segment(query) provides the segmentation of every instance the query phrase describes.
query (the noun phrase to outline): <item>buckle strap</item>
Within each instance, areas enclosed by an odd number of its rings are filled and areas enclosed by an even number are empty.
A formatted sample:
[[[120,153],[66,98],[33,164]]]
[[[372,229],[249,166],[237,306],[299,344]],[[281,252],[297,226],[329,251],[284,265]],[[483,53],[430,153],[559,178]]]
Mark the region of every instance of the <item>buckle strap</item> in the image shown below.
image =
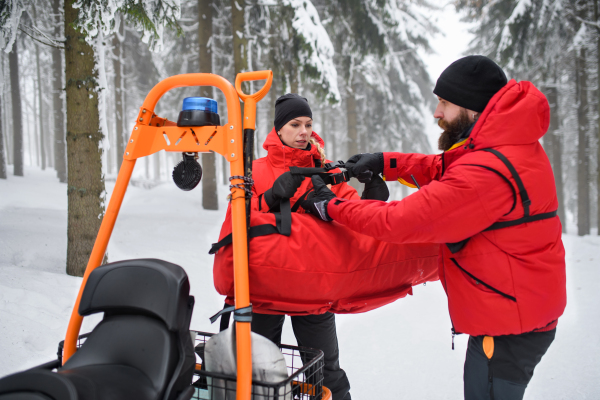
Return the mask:
[[[214,315],[210,317],[211,323],[214,323],[222,314],[232,312],[233,310],[233,317],[235,321],[240,322],[252,322],[252,305],[248,305],[250,306],[237,309],[233,306],[227,307],[224,308]]]

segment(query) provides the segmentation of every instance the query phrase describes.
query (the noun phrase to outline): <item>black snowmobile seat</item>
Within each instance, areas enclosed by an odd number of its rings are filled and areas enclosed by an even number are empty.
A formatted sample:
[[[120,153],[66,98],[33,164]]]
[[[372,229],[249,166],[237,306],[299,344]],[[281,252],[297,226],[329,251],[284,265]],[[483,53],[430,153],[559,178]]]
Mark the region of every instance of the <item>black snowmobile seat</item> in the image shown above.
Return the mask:
[[[104,318],[91,332],[81,347],[54,375],[65,379],[76,389],[76,398],[64,398],[68,400],[188,400],[194,392],[190,386],[195,365],[195,357],[189,331],[189,327],[193,306],[193,297],[189,295],[189,282],[184,270],[177,265],[154,259],[139,259],[112,263],[97,268],[90,274],[80,302],[79,313],[85,316],[104,311]],[[2,396],[2,380],[0,380],[0,400],[5,400]]]

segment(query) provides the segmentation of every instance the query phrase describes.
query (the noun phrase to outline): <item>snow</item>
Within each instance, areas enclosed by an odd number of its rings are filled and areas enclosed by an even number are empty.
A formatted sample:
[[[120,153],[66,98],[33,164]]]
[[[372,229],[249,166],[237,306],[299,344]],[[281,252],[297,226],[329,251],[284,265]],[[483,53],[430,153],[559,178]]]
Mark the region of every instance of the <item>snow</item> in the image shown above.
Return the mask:
[[[337,83],[337,71],[333,62],[334,52],[334,48],[330,38],[321,22],[318,12],[314,6],[310,1],[298,0],[284,0],[283,5],[292,7],[294,11],[294,17],[292,25],[298,36],[302,37],[310,50],[301,50],[299,65],[308,65],[315,69],[320,75],[320,79],[319,83],[324,87],[328,87],[329,97],[336,102],[340,101],[340,95]]]
[[[64,337],[69,317],[81,280],[64,274],[66,251],[67,186],[57,182],[53,171],[26,167],[26,177],[9,176],[8,180],[0,180],[0,353],[3,357],[0,369],[0,377],[48,361],[56,356],[57,345]],[[450,324],[445,295],[439,281],[415,288],[414,295],[365,314],[338,315],[337,319],[341,364],[349,376],[353,399],[456,399],[462,397],[462,370],[467,340],[465,335],[455,337],[455,351],[451,350]],[[181,192],[170,182],[164,182],[150,189],[129,186],[108,252],[110,261],[142,257],[160,258],[182,265],[189,275],[196,302],[192,324],[193,329],[215,332],[219,327],[210,325],[207,318],[222,307],[223,298],[215,292],[212,282],[212,257],[207,254],[210,244],[216,241],[225,210],[226,186],[219,186],[220,211],[206,211],[201,208],[201,191]],[[558,326],[556,339],[538,367],[524,399],[600,399],[600,382],[597,378],[600,365],[600,320],[597,310],[600,294],[596,287],[600,279],[600,237],[564,235],[567,258],[568,307]],[[284,328],[283,342],[296,344],[288,321]],[[85,318],[83,332],[90,331],[97,318]],[[107,193],[112,193],[113,183],[107,182]]]

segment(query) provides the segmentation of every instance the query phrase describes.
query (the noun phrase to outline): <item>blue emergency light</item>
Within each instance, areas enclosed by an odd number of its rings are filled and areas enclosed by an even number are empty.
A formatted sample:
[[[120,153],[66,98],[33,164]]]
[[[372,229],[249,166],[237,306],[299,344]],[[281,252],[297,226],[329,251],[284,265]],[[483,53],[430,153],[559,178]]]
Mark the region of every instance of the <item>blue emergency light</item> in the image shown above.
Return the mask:
[[[220,126],[220,118],[218,114],[218,105],[216,101],[212,99],[203,97],[188,97],[183,100],[182,112],[180,112],[177,124],[179,126]]]

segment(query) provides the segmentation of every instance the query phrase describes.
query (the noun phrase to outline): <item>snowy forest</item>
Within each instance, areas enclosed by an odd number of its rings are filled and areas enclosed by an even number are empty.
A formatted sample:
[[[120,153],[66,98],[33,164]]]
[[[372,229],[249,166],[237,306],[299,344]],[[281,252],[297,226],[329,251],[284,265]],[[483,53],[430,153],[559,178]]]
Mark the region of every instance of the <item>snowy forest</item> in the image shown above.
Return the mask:
[[[441,33],[431,17],[440,6],[429,0],[116,0],[10,0],[1,2],[0,25],[0,178],[25,175],[24,165],[55,170],[57,179],[66,184],[69,201],[67,273],[82,276],[106,203],[105,181],[116,179],[126,143],[145,95],[160,80],[179,73],[214,72],[233,82],[238,72],[271,69],[275,74],[270,94],[258,105],[255,158],[266,155],[261,145],[272,126],[275,98],[290,91],[307,97],[312,108],[316,131],[325,139],[328,159],[341,160],[360,152],[387,151],[433,153],[423,125],[431,123],[436,99],[432,92],[436,77],[429,76],[422,55],[431,51],[430,42]],[[532,81],[547,97],[552,111],[551,126],[542,141],[554,169],[562,221],[575,223],[579,235],[586,235],[599,225],[600,139],[600,19],[597,0],[456,0],[453,4],[473,26],[474,40],[470,43],[469,54],[485,54],[503,67],[509,78]],[[140,160],[133,183],[146,188],[171,179],[171,171],[181,156],[162,152]],[[218,209],[217,186],[229,183],[226,159],[203,153],[202,205],[206,209]],[[158,104],[157,115],[176,120],[184,97],[200,95],[218,100],[222,119],[226,120],[223,95],[209,88],[187,88],[170,91]],[[395,184],[396,199],[409,193]]]

